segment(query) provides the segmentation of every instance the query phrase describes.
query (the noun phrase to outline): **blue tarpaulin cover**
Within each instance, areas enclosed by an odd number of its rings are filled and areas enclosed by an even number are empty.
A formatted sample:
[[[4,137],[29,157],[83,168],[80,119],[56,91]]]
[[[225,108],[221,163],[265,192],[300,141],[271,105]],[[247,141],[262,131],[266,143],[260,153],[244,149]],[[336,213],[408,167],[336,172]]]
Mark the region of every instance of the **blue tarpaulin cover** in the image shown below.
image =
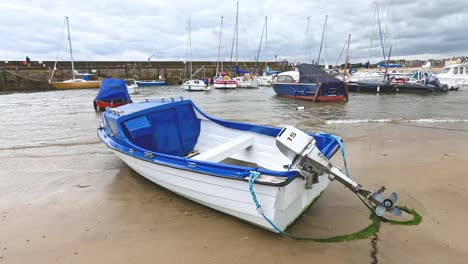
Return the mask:
[[[237,64],[235,67],[235,71],[237,75],[249,73],[251,72],[246,70],[241,70]]]
[[[126,101],[131,101],[125,82],[121,79],[108,78],[104,78],[101,83],[99,91],[95,99],[98,100],[103,101],[120,100],[122,99]]]

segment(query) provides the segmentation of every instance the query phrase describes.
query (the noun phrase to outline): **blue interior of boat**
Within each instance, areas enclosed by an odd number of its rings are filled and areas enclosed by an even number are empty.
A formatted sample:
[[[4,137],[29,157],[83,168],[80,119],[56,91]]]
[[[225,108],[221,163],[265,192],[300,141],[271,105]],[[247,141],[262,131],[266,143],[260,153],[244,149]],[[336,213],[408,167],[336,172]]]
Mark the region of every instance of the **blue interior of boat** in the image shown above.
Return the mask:
[[[145,149],[168,155],[178,156],[182,156],[193,150],[197,142],[198,137],[200,133],[200,125],[201,121],[196,117],[192,104],[188,103],[173,105],[169,108],[165,107],[158,108],[158,111],[150,112],[143,115],[139,115],[135,118],[124,121],[122,127],[126,136],[136,145]]]

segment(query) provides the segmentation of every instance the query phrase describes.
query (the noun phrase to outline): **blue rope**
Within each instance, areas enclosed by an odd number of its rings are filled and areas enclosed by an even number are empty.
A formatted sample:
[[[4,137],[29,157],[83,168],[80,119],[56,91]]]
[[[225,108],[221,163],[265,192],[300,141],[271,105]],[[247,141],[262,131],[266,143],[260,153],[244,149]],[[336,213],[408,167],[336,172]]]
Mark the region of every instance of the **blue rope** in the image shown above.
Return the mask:
[[[262,207],[258,201],[255,192],[253,188],[253,183],[255,182],[256,178],[260,176],[260,173],[256,171],[251,171],[249,176],[248,187],[258,212],[277,232],[281,234],[289,237],[289,234],[286,233],[278,227],[265,215]]]
[[[248,183],[248,187],[254,203],[259,214],[279,233],[285,236],[296,239],[305,239],[293,236],[285,232],[275,225],[271,219],[270,219],[265,215],[264,211],[257,198],[255,192],[253,188],[253,185],[255,181],[260,175],[260,173],[256,171],[250,171],[250,173]],[[336,140],[340,147],[340,149],[342,154],[345,167],[347,176],[351,179],[349,172],[346,161],[345,151],[344,150],[344,146],[340,138],[336,136],[330,134],[331,137]],[[291,167],[287,169],[289,170],[292,167],[290,166]],[[313,239],[311,238],[311,240],[315,240]]]
[[[342,155],[345,168],[346,174],[348,177],[348,178],[352,179],[348,169],[344,147],[344,146],[340,138],[334,135],[330,134],[331,137],[336,140],[337,143],[339,144],[341,152]]]

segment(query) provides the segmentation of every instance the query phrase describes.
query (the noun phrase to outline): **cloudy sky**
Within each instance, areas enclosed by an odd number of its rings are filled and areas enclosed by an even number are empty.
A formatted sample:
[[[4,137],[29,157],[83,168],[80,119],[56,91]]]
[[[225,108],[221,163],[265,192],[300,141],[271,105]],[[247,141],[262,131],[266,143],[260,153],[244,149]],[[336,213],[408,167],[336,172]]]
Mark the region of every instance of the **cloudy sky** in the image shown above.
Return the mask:
[[[174,0],[170,1],[154,0],[103,0],[99,1],[83,0],[79,1],[61,0],[10,0],[0,2],[0,33],[2,37],[0,44],[0,60],[24,60],[26,55],[35,60],[55,60],[61,43],[62,50],[57,57],[61,60],[68,60],[66,35],[60,43],[64,22],[64,16],[69,16],[72,42],[75,60],[146,60],[153,55],[152,60],[184,60],[186,54],[187,22],[190,17],[192,24],[192,60],[217,60],[220,19],[224,15],[224,56],[229,61],[235,22],[236,0],[213,1],[209,0]],[[268,50],[269,60],[274,60],[274,56],[292,61],[306,61],[317,60],[325,15],[328,15],[328,26],[322,58],[326,58],[329,64],[335,63],[344,45],[348,34],[352,34],[350,50],[351,62],[367,61],[373,17],[373,0],[354,0],[340,1],[260,0],[254,1],[240,0],[239,17],[239,60],[255,60],[264,23],[264,17],[268,15]],[[468,55],[468,0],[449,1],[437,0],[393,0],[387,12],[387,0],[379,0],[378,4],[386,54],[392,45],[392,56],[406,58],[437,58]],[[379,60],[381,52],[377,21],[375,27],[375,38],[371,55],[373,61]],[[310,17],[308,49],[305,53],[307,17]],[[263,47],[259,60],[265,60],[265,49]]]

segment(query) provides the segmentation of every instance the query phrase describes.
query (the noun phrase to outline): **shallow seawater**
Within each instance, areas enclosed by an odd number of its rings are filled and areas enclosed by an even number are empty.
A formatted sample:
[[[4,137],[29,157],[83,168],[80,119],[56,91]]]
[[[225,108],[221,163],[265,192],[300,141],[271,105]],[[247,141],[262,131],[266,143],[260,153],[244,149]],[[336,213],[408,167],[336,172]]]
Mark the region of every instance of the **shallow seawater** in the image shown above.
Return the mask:
[[[141,89],[139,93],[130,95],[134,101],[174,96],[182,96],[186,99],[190,99],[206,113],[217,118],[274,126],[293,125],[309,131],[344,132],[346,126],[377,123],[426,124],[445,126],[468,122],[466,114],[468,99],[468,91],[458,91],[445,94],[369,94],[351,93],[349,102],[329,103],[314,103],[306,101],[277,97],[271,88],[263,87],[256,89],[213,90],[208,92],[186,92],[178,86],[167,86],[163,87],[149,87]],[[57,145],[78,145],[98,142],[96,129],[100,121],[100,114],[95,112],[92,106],[92,101],[97,92],[94,88],[89,90],[74,90],[5,94],[0,94],[0,121],[1,127],[0,150],[5,149]],[[297,110],[297,106],[303,106],[305,110]]]

